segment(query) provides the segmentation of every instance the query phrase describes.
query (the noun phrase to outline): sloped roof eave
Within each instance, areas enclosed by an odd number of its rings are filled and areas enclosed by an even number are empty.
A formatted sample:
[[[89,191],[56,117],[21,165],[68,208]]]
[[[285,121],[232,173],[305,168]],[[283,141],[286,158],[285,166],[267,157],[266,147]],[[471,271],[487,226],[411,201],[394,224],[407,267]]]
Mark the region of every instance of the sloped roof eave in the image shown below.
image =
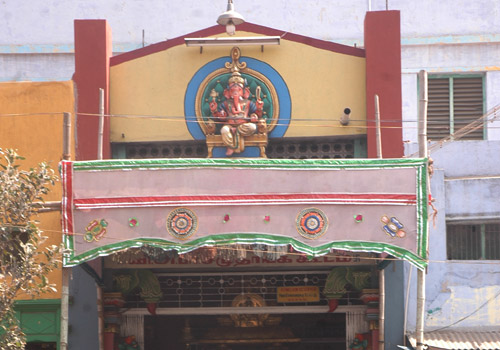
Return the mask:
[[[238,26],[238,30],[243,31],[252,32],[258,34],[273,36],[279,36],[284,40],[288,40],[305,44],[316,48],[357,57],[365,57],[365,50],[358,48],[327,41],[304,36],[271,28],[246,22]],[[162,51],[166,50],[172,47],[184,44],[184,38],[189,37],[193,38],[206,37],[224,33],[226,29],[222,26],[216,25],[211,27],[151,45],[114,56],[110,58],[110,65],[114,66],[132,60],[153,54]]]

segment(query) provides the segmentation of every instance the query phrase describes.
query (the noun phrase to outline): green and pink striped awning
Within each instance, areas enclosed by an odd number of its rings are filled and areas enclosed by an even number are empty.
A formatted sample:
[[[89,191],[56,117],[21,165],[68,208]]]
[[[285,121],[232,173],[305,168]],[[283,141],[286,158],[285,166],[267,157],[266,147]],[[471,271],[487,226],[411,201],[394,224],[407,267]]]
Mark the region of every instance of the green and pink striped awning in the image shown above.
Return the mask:
[[[147,245],[186,253],[201,247],[238,244],[290,245],[293,249],[311,256],[325,255],[333,249],[385,253],[408,261],[422,269],[427,265],[427,163],[426,159],[301,160],[232,159],[160,159],[144,160],[63,161],[60,166],[64,190],[63,201],[63,228],[66,246],[71,253],[63,259],[65,266],[74,266],[89,260],[129,248]]]

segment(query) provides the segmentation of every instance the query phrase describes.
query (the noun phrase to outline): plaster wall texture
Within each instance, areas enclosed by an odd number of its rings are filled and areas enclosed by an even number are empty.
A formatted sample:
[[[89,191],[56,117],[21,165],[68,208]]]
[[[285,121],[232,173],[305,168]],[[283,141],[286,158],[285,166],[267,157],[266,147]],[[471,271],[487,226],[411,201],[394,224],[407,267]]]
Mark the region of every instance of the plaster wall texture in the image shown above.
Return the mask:
[[[446,200],[446,216],[448,220],[469,219],[473,220],[478,219],[500,218],[500,207],[499,203],[500,193],[500,174],[494,177],[484,178],[458,179],[451,179],[445,180]],[[477,198],[477,200],[471,200],[468,198]]]
[[[216,19],[225,9],[227,0],[201,3],[195,0],[175,1],[163,1],[159,0],[137,1],[115,0],[108,1],[80,0],[65,2],[54,0],[39,2],[22,0],[1,3],[3,25],[0,30],[0,45],[72,44],[72,19],[108,19],[114,31],[115,41],[120,43],[133,42],[142,43],[142,30],[145,30],[147,43],[153,43],[214,25]],[[265,0],[245,1],[237,0],[234,7],[250,22],[325,40],[344,39],[359,39],[363,37],[363,26],[364,16],[370,2],[372,11],[386,10],[386,0],[378,0],[348,2],[340,0],[325,1],[277,0],[269,2]],[[500,20],[500,3],[489,0],[463,1],[446,0],[437,2],[431,0],[419,1],[402,0],[389,2],[389,10],[400,10],[402,14],[402,35],[407,37],[450,35],[474,35],[495,32],[496,25]]]
[[[173,38],[214,25],[218,15],[224,11],[227,3],[223,0],[201,3],[195,0],[165,2],[159,0],[137,1],[113,0],[108,1],[82,0],[63,2],[52,0],[42,2],[20,1],[1,2],[0,52],[0,80],[69,80],[73,71],[67,69],[71,59],[65,56],[73,53],[73,19],[107,19],[113,31],[114,52],[129,51],[147,45]],[[500,3],[492,0],[466,1],[462,0],[422,1],[401,0],[389,2],[389,10],[401,10],[401,27],[403,50],[403,69],[421,67],[431,68],[440,66],[413,65],[411,58],[419,55],[426,51],[435,58],[440,56],[446,62],[450,54],[440,52],[440,44],[477,43],[500,43],[500,34],[496,29],[500,19]],[[257,0],[253,1],[235,1],[235,8],[249,22],[311,37],[351,45],[363,46],[363,21],[370,2],[372,11],[386,10],[386,0],[374,0],[346,2],[341,0],[322,1],[280,0],[272,1]],[[24,56],[43,53],[51,57],[51,61],[44,61],[42,70],[30,64],[31,58],[20,58]],[[479,62],[489,62],[495,58],[490,49],[479,49],[473,51]],[[466,67],[473,61],[468,52],[463,58]],[[437,44],[420,50],[419,45],[428,43]],[[21,55],[14,58],[14,62],[7,60],[12,55]],[[15,62],[25,63],[20,68]]]
[[[447,43],[428,45],[408,45],[402,48],[402,59],[403,71],[412,72],[417,72],[422,69],[426,70],[430,73],[459,73],[473,71],[477,71],[500,70],[500,63],[498,59],[498,54],[500,51],[500,43],[487,43],[481,42],[462,44],[452,43]]]
[[[490,112],[493,108],[497,109],[494,120],[488,123],[487,130],[487,136],[488,140],[500,140],[500,71],[488,71],[486,74],[485,88],[486,92],[486,110]],[[500,57],[500,51],[496,56],[500,65],[500,59],[497,58]]]
[[[0,103],[2,116],[0,118],[0,147],[15,149],[18,154],[27,158],[20,164],[25,170],[36,166],[42,162],[47,162],[57,175],[57,167],[63,152],[62,146],[63,142],[63,112],[74,112],[74,92],[73,81],[66,82],[52,82],[30,83],[26,82],[0,83]],[[40,247],[61,244],[61,228],[60,213],[54,212],[41,213],[38,218],[40,227],[47,239]],[[48,276],[50,283],[56,283],[57,291],[43,294],[40,299],[55,299],[60,298],[61,270],[54,270]],[[50,192],[43,198],[47,201],[55,201],[60,200],[62,193],[62,188],[59,182],[50,187]],[[26,295],[20,295],[20,299],[32,299]]]
[[[464,177],[497,176],[500,174],[500,165],[497,159],[500,152],[500,141],[476,141],[469,140],[465,141],[456,141],[444,143],[443,146],[432,151],[430,155],[434,162],[434,168],[443,170],[446,178]],[[418,144],[414,143],[406,145],[406,154],[413,154],[418,153]],[[430,181],[434,183],[434,176]]]
[[[50,54],[44,53],[43,54],[33,53],[28,54],[16,53],[4,54],[0,53],[0,82],[19,81],[31,81],[35,82],[58,81],[65,81],[70,80],[75,70],[74,59],[73,53]]]
[[[426,276],[426,286],[425,323],[426,330],[431,330],[449,327],[454,330],[472,328],[484,330],[497,329],[500,321],[497,311],[500,307],[500,300],[497,296],[500,292],[500,274],[497,261],[462,261],[446,259],[446,219],[449,214],[460,209],[467,202],[474,203],[478,206],[467,212],[480,217],[482,196],[488,196],[486,187],[482,183],[477,189],[477,193],[468,196],[466,201],[461,198],[448,198],[455,195],[456,189],[450,190],[443,169],[435,169],[431,182],[431,189],[437,211],[437,216],[430,226],[429,239],[429,265]],[[405,262],[405,294],[408,290],[407,330],[411,332],[416,328],[416,270]],[[497,199],[499,187],[497,181],[496,187]],[[485,209],[491,211],[491,205]],[[454,324],[462,318],[465,320]],[[496,205],[497,211],[500,206]]]
[[[430,226],[429,251],[430,262],[426,279],[425,326],[427,330],[448,327],[455,329],[466,328],[495,329],[500,323],[497,311],[500,306],[498,295],[500,291],[500,274],[497,267],[497,261],[446,261],[446,220],[465,220],[500,219],[500,205],[498,200],[500,193],[500,165],[497,161],[500,150],[500,136],[499,119],[487,124],[487,141],[456,141],[447,143],[431,152],[435,170],[431,182],[432,196],[437,200],[434,204],[438,211],[435,224]],[[498,65],[498,44],[480,44],[407,47],[403,49],[403,112],[404,124],[403,139],[408,141],[405,145],[405,155],[418,154],[418,130],[415,122],[418,118],[418,70],[425,69],[432,73],[455,73],[466,72],[481,73],[485,75],[485,92],[486,104],[485,109],[489,110],[500,104],[500,72],[496,70]],[[412,331],[416,329],[416,271],[411,274],[409,265],[405,262],[405,278],[411,280],[407,318],[407,330]],[[484,52],[478,56],[476,50]]]

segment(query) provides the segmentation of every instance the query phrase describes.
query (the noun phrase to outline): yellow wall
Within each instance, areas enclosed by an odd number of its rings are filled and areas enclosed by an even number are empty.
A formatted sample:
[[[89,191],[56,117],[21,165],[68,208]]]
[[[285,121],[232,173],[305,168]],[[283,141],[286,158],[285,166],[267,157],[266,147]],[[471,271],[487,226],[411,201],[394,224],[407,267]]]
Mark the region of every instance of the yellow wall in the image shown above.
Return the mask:
[[[280,46],[266,46],[262,52],[261,47],[245,46],[240,47],[242,56],[251,57],[269,64],[279,73],[287,85],[291,96],[292,120],[285,137],[342,135],[364,134],[366,117],[365,92],[365,59],[316,48],[304,44],[282,39]],[[111,118],[111,142],[187,140],[191,139],[184,120],[184,99],[187,86],[194,74],[207,63],[218,58],[229,56],[231,47],[205,47],[201,54],[199,47],[187,47],[183,44],[166,50],[119,64],[110,68],[110,114],[145,116],[163,116],[169,118],[153,120],[149,118]],[[356,120],[347,127],[340,127],[338,120],[346,106],[352,110],[351,118]],[[254,33],[239,32],[238,36],[255,36]],[[324,119],[318,122],[310,119]]]
[[[62,159],[63,145],[62,147],[63,112],[68,112],[74,115],[74,89],[72,80],[64,82],[48,82],[38,83],[28,82],[0,83],[0,148],[16,148],[19,154],[26,158],[21,165],[27,169],[43,161],[48,162],[57,174],[58,162]],[[40,222],[39,226],[48,238],[45,244],[49,245],[61,243],[62,239],[60,216],[60,211],[39,214],[38,218]],[[60,299],[61,270],[57,270],[49,275],[49,282],[57,284],[57,293],[42,294],[42,299]],[[60,201],[62,194],[60,181],[46,197],[46,201]],[[12,117],[8,114],[18,114]]]

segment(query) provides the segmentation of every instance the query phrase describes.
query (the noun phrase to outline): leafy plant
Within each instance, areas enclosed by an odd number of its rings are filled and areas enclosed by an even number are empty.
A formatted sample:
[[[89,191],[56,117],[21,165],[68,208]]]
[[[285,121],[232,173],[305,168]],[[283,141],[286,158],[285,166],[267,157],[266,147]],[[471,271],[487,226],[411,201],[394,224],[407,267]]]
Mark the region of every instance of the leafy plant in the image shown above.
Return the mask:
[[[38,167],[23,171],[18,163],[24,159],[13,150],[0,148],[0,349],[24,349],[26,338],[15,315],[14,304],[17,297],[22,294],[35,298],[46,292],[55,291],[55,285],[48,283],[47,274],[59,266],[62,247],[54,245],[44,246],[46,238],[37,226],[36,216],[45,196],[58,179],[53,170],[45,163],[40,163]]]

